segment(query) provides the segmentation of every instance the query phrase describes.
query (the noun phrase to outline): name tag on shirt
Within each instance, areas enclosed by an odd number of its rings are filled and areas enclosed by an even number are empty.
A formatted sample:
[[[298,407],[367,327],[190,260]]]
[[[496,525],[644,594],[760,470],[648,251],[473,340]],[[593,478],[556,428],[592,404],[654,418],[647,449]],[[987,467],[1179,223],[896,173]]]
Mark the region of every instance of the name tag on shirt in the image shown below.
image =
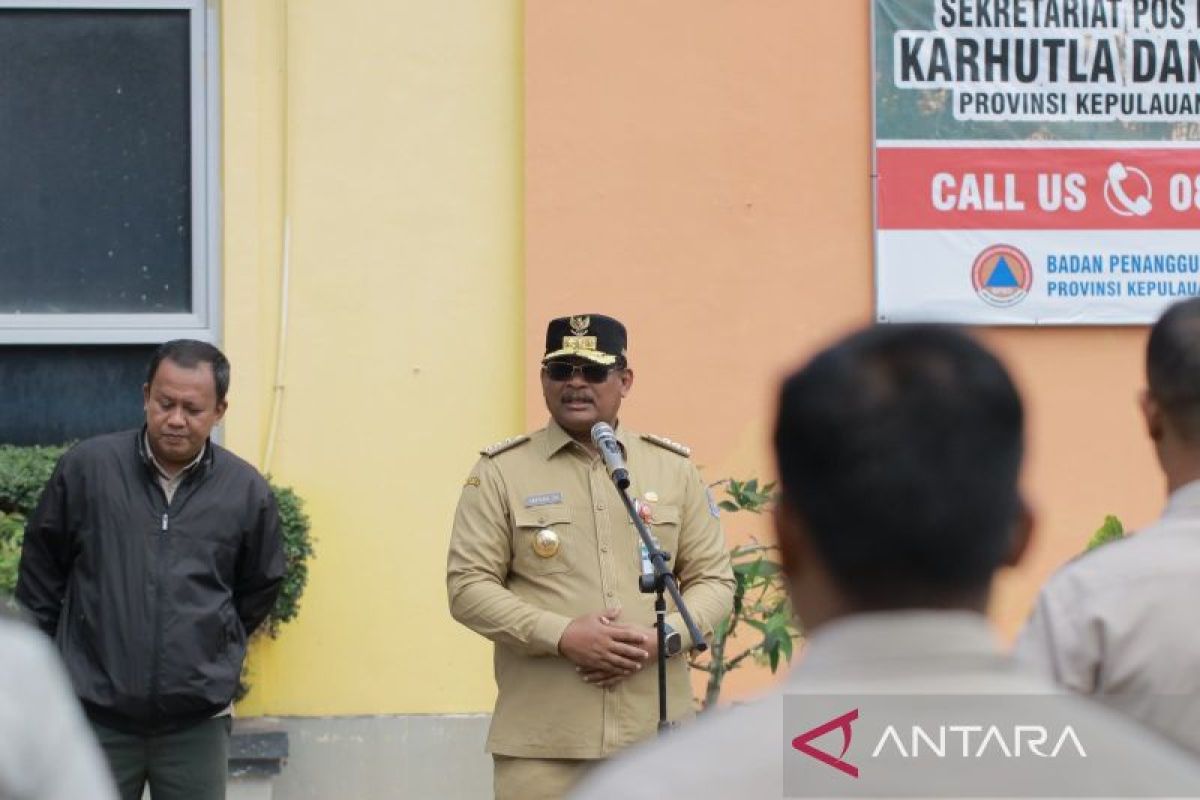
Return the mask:
[[[563,500],[562,492],[545,493],[532,495],[525,498],[525,507],[530,508],[549,505],[561,504]]]

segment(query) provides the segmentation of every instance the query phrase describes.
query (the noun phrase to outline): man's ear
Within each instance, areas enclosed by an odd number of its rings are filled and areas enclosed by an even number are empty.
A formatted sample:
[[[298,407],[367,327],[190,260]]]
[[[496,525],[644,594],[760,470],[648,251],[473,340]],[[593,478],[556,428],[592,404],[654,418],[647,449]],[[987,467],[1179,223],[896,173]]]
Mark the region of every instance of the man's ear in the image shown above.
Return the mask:
[[[782,496],[775,505],[773,519],[777,543],[780,550],[781,566],[790,583],[801,575],[808,560],[807,551],[808,542],[803,530],[803,526],[793,507]]]
[[[1164,422],[1162,409],[1158,402],[1150,395],[1149,390],[1143,389],[1139,396],[1139,405],[1146,425],[1147,433],[1152,440],[1156,442],[1161,440],[1164,430]]]
[[[1017,566],[1023,559],[1031,545],[1035,523],[1035,515],[1022,494],[1019,498],[1019,507],[1009,551],[1003,566]]]
[[[632,368],[625,368],[622,372],[620,378],[620,385],[621,389],[620,393],[622,398],[627,397],[632,387],[634,379],[634,374]]]
[[[806,630],[814,630],[825,622],[848,612],[851,607],[844,594],[830,574],[815,544],[807,523],[801,514],[784,499],[780,499],[774,510],[774,524],[783,572],[794,612]]]

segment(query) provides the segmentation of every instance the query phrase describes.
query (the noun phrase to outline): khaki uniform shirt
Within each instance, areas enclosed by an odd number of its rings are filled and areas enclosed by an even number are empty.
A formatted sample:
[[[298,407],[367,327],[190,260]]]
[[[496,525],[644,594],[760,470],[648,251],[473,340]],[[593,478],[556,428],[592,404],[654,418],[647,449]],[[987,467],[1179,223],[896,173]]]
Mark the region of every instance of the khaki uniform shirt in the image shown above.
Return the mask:
[[[872,761],[876,741],[868,731],[876,695],[886,704],[908,695],[924,695],[967,707],[1000,708],[1014,705],[1012,698],[1023,695],[1017,716],[1021,722],[1038,723],[1036,709],[1054,702],[1059,715],[1067,714],[1086,747],[1087,758],[1075,761],[1070,768],[1051,767],[1044,783],[1018,797],[1160,797],[1157,787],[1194,787],[1196,791],[1174,792],[1169,796],[1200,797],[1200,769],[1192,758],[1120,716],[1081,698],[1055,691],[1054,686],[1002,654],[985,617],[970,612],[902,611],[854,615],[824,625],[809,638],[800,661],[781,690],[753,703],[718,712],[662,740],[602,765],[570,796],[576,800],[653,800],[671,796],[692,800],[794,797],[887,797],[945,797],[963,760],[929,758],[928,750],[907,772],[891,772]],[[830,707],[835,714],[860,706],[862,716],[853,722],[845,760],[862,769],[858,780],[794,750],[790,740],[805,731],[784,708],[784,697],[792,695],[802,709],[818,705],[822,722]],[[999,796],[986,790],[1019,781],[1032,761],[1025,759],[995,758],[967,796]],[[784,759],[800,762],[814,782],[784,794]],[[836,729],[813,741],[814,747],[837,757],[843,740]],[[934,731],[943,718],[921,719],[923,729]],[[887,787],[881,794],[873,791],[881,783]],[[868,793],[857,792],[874,780]]]
[[[170,504],[176,491],[190,472],[194,470],[204,457],[207,449],[207,443],[191,462],[172,476],[164,469],[155,456],[152,449],[147,435],[143,433],[143,444],[144,450],[155,469],[157,479],[165,495],[168,505]]]
[[[622,609],[618,622],[653,625],[653,594],[642,594],[637,587],[641,571],[640,540],[600,457],[589,452],[552,421],[545,429],[486,451],[467,479],[458,505],[449,549],[447,583],[451,612],[456,619],[495,642],[494,664],[498,695],[488,741],[488,752],[516,757],[601,759],[655,732],[658,717],[656,668],[653,661],[614,687],[605,690],[583,682],[572,663],[557,652],[558,641],[572,618],[616,606]],[[733,576],[717,512],[699,474],[682,449],[619,429],[616,436],[624,449],[632,480],[629,494],[648,506],[649,529],[672,558],[671,565],[696,624],[706,636],[732,609]],[[693,704],[686,660],[678,656],[668,661],[668,712],[672,720],[691,715]],[[559,543],[556,553],[539,555],[534,546],[538,532],[551,530]],[[692,644],[668,594],[668,624],[683,635],[685,648]]]
[[[1200,482],[1193,482],[1174,491],[1161,518],[1152,526],[1121,541],[1108,543],[1068,563],[1044,585],[1033,613],[1017,641],[1016,656],[1073,691],[1092,696],[1154,728],[1195,753],[1200,754],[1200,627],[1196,624],[1200,606]]]

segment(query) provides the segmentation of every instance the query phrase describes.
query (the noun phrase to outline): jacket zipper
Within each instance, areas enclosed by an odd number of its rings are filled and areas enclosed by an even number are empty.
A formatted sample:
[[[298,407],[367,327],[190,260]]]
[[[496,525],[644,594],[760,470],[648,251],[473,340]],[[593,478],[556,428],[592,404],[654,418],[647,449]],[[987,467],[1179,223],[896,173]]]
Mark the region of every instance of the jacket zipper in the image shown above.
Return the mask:
[[[153,644],[150,699],[151,707],[150,711],[152,719],[159,720],[161,712],[158,707],[158,698],[160,690],[160,657],[163,636],[162,627],[162,613],[164,586],[163,576],[165,557],[166,533],[169,528],[169,503],[163,490],[156,482],[155,487],[164,500],[164,510],[161,517],[161,527],[156,546],[157,553],[154,573],[155,579],[154,640]]]
[[[164,588],[165,550],[170,523],[170,508],[173,503],[178,507],[190,497],[191,491],[181,497],[183,490],[199,478],[194,473],[185,477],[183,483],[177,488],[174,498],[168,500],[165,492],[157,480],[152,478],[153,489],[163,501],[163,511],[161,518],[157,547],[157,555],[154,573],[155,584],[154,638],[151,665],[151,681],[150,694],[151,716],[156,722],[163,717],[158,707],[161,678],[160,654],[162,649],[162,612]]]

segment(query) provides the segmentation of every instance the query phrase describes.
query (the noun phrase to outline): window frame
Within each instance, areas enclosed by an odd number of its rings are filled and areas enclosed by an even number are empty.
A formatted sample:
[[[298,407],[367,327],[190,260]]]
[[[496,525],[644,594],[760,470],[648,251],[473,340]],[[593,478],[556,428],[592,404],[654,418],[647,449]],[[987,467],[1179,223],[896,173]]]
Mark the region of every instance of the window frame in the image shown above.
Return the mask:
[[[0,13],[9,10],[99,11],[110,10],[165,10],[188,11],[190,59],[191,201],[192,248],[191,283],[192,312],[188,313],[62,313],[46,314],[0,313],[0,344],[44,345],[83,344],[151,344],[177,338],[192,338],[217,342],[220,319],[220,215],[219,144],[220,138],[219,27],[215,0],[0,0]]]

